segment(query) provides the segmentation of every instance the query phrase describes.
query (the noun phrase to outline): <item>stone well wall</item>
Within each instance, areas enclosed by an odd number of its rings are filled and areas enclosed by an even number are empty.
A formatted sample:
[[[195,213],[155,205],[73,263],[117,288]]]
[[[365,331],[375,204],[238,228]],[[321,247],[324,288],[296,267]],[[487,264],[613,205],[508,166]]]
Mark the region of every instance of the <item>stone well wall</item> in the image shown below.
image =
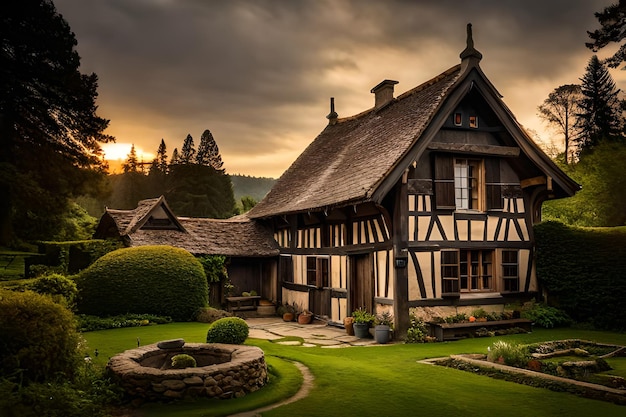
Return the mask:
[[[108,370],[114,374],[120,384],[130,396],[147,401],[158,401],[194,397],[230,398],[243,396],[259,389],[267,382],[267,368],[262,350],[258,347],[238,345],[186,343],[181,347],[169,349],[158,348],[158,344],[149,345],[126,351],[111,358],[107,366]],[[163,369],[152,366],[142,366],[142,363],[147,364],[158,362],[152,356],[169,358],[178,353],[184,353],[199,358],[203,356],[230,357],[229,361],[192,368],[178,369]]]

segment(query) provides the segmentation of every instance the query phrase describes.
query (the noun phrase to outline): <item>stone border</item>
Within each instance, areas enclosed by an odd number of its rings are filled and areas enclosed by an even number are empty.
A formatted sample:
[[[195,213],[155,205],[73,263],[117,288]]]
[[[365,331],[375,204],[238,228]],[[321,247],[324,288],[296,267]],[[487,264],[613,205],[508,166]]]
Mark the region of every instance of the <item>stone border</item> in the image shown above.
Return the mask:
[[[107,365],[107,370],[113,374],[122,388],[131,396],[144,401],[159,401],[193,397],[225,398],[241,397],[264,386],[268,379],[267,368],[263,352],[260,348],[253,346],[218,344],[187,343],[180,349],[161,349],[155,344],[149,345],[126,351],[111,358]],[[199,354],[222,356],[229,355],[231,360],[227,362],[200,367],[180,369],[160,369],[140,365],[141,362],[154,355],[161,355],[165,352],[169,354],[185,353],[190,355]]]
[[[554,390],[550,384],[532,384],[524,381],[527,379],[531,381],[549,381],[558,386],[565,387],[571,387],[567,391],[583,397],[610,402],[620,405],[626,405],[626,390],[617,389],[595,384],[552,375],[526,369],[518,368],[488,361],[484,358],[487,356],[480,354],[463,354],[461,355],[451,355],[448,357],[428,359],[418,362],[436,365],[449,359],[456,361],[464,362],[488,372],[497,372],[514,376],[521,377],[521,380],[514,379],[513,382]]]

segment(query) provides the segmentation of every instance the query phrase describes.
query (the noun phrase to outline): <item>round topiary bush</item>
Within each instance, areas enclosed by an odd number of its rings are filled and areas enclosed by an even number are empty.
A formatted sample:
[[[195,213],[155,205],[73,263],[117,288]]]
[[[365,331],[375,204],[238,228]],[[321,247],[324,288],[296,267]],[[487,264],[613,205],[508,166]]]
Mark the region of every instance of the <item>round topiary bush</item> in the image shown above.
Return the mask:
[[[228,317],[217,320],[210,325],[207,334],[207,343],[243,344],[248,336],[249,330],[247,323],[242,319],[238,317]]]
[[[76,277],[79,293],[77,308],[80,313],[101,316],[109,316],[129,313],[150,314],[168,316],[177,321],[191,320],[198,309],[207,306],[208,290],[206,277],[202,266],[196,258],[185,250],[168,246],[146,246],[122,249],[111,252],[100,258]]]
[[[0,376],[22,376],[24,380],[37,382],[50,381],[56,378],[71,379],[77,370],[81,360],[78,348],[79,340],[74,315],[65,307],[55,302],[49,297],[38,294],[31,291],[19,292],[0,290]]]
[[[192,367],[196,367],[197,365],[195,358],[187,354],[179,354],[171,357],[171,367],[174,369],[182,369]]]

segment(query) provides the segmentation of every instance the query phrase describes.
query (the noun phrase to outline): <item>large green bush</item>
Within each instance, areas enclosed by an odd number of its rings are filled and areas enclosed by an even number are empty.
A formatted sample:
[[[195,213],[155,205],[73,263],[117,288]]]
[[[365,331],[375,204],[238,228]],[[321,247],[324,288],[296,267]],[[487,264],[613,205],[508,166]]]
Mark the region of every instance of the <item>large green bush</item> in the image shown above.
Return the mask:
[[[554,222],[544,222],[534,227],[537,249],[537,274],[539,282],[547,291],[549,304],[564,310],[574,321],[588,323],[598,328],[621,330],[626,329],[626,311],[623,307],[623,301],[626,296],[626,228],[580,228],[570,227]]]
[[[49,297],[37,294],[31,291],[19,292],[0,290],[0,377],[22,377],[27,381],[47,381],[57,377],[72,378],[81,360],[78,350],[79,335],[76,330],[76,322],[72,313],[65,307],[55,302]]]
[[[238,317],[230,317],[217,320],[210,325],[207,334],[207,343],[243,344],[248,336],[249,334],[249,328],[245,320]]]
[[[110,316],[129,313],[150,314],[168,316],[177,321],[186,321],[194,318],[194,314],[198,309],[207,305],[207,280],[201,264],[186,250],[165,246],[145,246],[122,249],[106,254],[76,277],[79,293],[77,308],[80,313],[101,316]]]

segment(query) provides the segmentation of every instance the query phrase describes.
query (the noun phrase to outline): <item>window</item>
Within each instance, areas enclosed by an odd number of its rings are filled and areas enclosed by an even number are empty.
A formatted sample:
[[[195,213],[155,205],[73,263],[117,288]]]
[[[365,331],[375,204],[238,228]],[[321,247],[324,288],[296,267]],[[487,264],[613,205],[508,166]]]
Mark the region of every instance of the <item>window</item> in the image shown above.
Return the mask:
[[[469,127],[472,128],[478,128],[478,116],[469,116]]]
[[[500,181],[500,158],[488,157],[480,159],[458,158],[451,154],[443,153],[437,153],[434,159],[434,175],[433,184],[436,209],[444,210],[467,209],[483,211],[488,210],[499,210],[503,209],[502,185]]]
[[[459,257],[458,259],[459,252],[455,250],[441,251],[442,284],[442,294],[454,294],[459,293]]]
[[[503,291],[506,292],[519,292],[519,274],[518,251],[514,250],[502,250],[502,269]]]
[[[311,256],[306,258],[306,263],[307,285],[319,287],[329,287],[329,259],[325,258],[311,257]]]
[[[491,250],[460,250],[460,288],[462,292],[479,291],[493,291],[493,286],[492,264],[493,254]]]
[[[457,126],[461,126],[462,124],[462,113],[455,113],[454,116],[454,125]]]
[[[279,259],[279,274],[281,281],[285,282],[289,282],[294,283],[294,274],[293,261],[290,255],[284,256],[286,255],[281,255]]]
[[[483,182],[481,178],[482,174],[482,164],[480,160],[462,159],[456,158],[454,164],[455,207],[458,209],[469,209],[480,210],[482,205],[481,200],[483,194],[482,187]]]

